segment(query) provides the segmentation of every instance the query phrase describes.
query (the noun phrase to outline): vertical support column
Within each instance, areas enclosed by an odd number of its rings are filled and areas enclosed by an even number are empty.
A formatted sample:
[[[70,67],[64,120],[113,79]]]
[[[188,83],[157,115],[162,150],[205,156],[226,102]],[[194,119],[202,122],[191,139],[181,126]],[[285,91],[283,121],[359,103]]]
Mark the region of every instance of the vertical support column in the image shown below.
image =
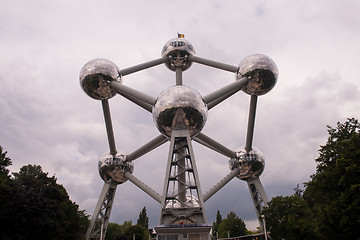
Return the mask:
[[[260,180],[258,177],[254,177],[247,181],[248,186],[253,203],[255,208],[259,223],[261,232],[264,232],[264,224],[261,217],[261,213],[263,209],[263,208],[267,206],[268,198],[267,196]]]
[[[177,67],[176,70],[176,85],[183,85],[182,80],[182,73],[183,71],[181,67]]]
[[[109,221],[111,211],[116,191],[117,185],[111,181],[105,182],[100,195],[96,206],[88,229],[86,233],[86,240],[97,239],[104,240],[107,228]]]
[[[169,153],[163,192],[162,198],[160,218],[160,225],[205,224],[207,223],[204,207],[203,195],[202,194],[197,170],[192,147],[190,135],[188,130],[172,130]]]

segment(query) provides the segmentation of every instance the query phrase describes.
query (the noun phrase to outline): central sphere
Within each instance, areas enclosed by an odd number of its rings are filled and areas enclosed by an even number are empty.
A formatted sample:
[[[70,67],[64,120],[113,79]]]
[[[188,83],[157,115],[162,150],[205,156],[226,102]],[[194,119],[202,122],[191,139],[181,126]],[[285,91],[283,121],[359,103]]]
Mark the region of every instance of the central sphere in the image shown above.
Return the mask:
[[[172,130],[184,130],[188,129],[190,133],[190,136],[194,136],[200,132],[205,124],[207,117],[207,107],[199,93],[195,90],[187,86],[179,85],[168,88],[160,94],[156,101],[152,111],[153,115],[153,119],[157,127],[161,133],[170,138]]]

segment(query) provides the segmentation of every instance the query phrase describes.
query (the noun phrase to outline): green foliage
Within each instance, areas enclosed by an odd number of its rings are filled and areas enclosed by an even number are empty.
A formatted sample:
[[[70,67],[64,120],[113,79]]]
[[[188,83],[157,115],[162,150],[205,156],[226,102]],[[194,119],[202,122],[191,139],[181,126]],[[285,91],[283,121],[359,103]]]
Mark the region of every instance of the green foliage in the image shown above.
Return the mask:
[[[228,215],[227,213],[227,218],[222,220],[218,227],[218,232],[219,238],[224,238],[228,237],[228,231],[230,235],[230,237],[234,237],[246,235],[248,231],[247,230],[244,221],[238,217],[235,213],[231,211]]]
[[[134,235],[136,240],[144,240],[148,239],[148,235],[146,235],[147,229],[144,229],[144,227],[138,224],[134,225],[133,226],[132,221],[126,221],[121,225],[120,225],[116,223],[109,223],[107,231],[105,238],[107,240],[132,240]]]
[[[48,177],[48,174],[43,172],[41,167],[36,165],[30,165],[22,167],[18,173],[14,173],[14,178],[11,179],[8,175],[8,170],[4,169],[11,164],[11,160],[6,158],[5,153],[2,153],[2,148],[0,148],[0,164],[2,164],[1,173],[1,178],[7,175],[7,182],[6,187],[0,186],[1,197],[0,198],[0,239],[64,239],[83,239],[86,230],[89,223],[88,217],[84,211],[80,211],[77,205],[71,201],[64,187],[56,183],[56,177]]]
[[[316,230],[313,215],[310,209],[305,201],[299,196],[295,194],[292,196],[288,196],[284,197],[280,196],[274,198],[268,203],[268,207],[265,207],[261,214],[265,215],[267,231],[271,231],[271,237],[274,239],[291,239],[296,240],[317,239]]]
[[[147,207],[143,207],[142,211],[140,212],[138,220],[137,219],[137,224],[141,226],[145,229],[148,229],[148,225],[149,219],[147,215],[146,208]]]
[[[107,229],[105,239],[108,240],[118,240],[119,237],[123,235],[123,231],[122,226],[116,223],[109,223]]]
[[[216,220],[217,221],[213,222],[212,229],[212,236],[214,236],[214,237],[218,235],[218,231],[219,225],[220,225],[222,221],[222,217],[219,210],[217,210]]]
[[[320,155],[316,160],[317,164],[316,173],[311,176],[311,180],[306,185],[307,187],[304,193],[304,197],[311,207],[317,217],[317,221],[320,234],[326,239],[357,239],[360,235],[360,139],[360,126],[358,120],[352,118],[342,124],[338,123],[336,128],[328,127],[329,138],[326,144],[319,149]]]

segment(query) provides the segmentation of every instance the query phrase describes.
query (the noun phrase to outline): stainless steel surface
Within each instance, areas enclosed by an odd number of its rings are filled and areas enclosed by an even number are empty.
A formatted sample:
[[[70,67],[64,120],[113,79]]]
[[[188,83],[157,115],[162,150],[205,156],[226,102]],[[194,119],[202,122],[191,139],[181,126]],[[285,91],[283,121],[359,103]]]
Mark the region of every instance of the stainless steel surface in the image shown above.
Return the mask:
[[[205,202],[219,190],[223,187],[236,176],[240,173],[240,172],[239,168],[235,168],[227,175],[215,185],[210,189],[206,192],[204,193],[203,198],[204,202]]]
[[[107,99],[103,100],[102,99],[102,104],[104,117],[107,134],[110,153],[113,156],[115,156],[117,152],[116,147],[114,135],[112,125],[110,110],[109,103]]]
[[[246,152],[250,152],[252,148],[253,137],[255,121],[256,112],[257,104],[257,98],[259,98],[255,95],[251,95],[249,112],[248,123],[247,131],[246,142],[245,148]]]
[[[238,67],[236,66],[231,65],[207,59],[196,56],[190,55],[189,58],[190,61],[205,65],[216,68],[231,72],[235,72],[234,73],[238,71]]]
[[[240,173],[236,176],[240,179],[243,180],[248,180],[252,178],[253,177],[259,177],[263,171],[265,166],[265,162],[264,158],[262,154],[258,149],[254,148],[249,152],[246,151],[244,147],[237,151],[237,157],[235,158],[231,158],[229,162],[229,166],[231,170],[238,168],[240,169]]]
[[[199,133],[205,124],[207,117],[207,108],[200,94],[195,90],[187,86],[180,85],[171,87],[161,93],[160,94],[156,101],[152,111],[155,124],[161,133],[170,138],[173,129],[180,130],[189,129],[191,137]]]
[[[248,84],[241,89],[246,93],[252,95],[261,95],[265,94],[271,90],[275,85],[277,81],[278,75],[278,71],[277,67],[275,63],[272,59],[265,55],[259,54],[255,54],[244,58],[239,64],[239,70],[236,76],[236,79],[240,79],[244,77],[248,78],[249,80]]]
[[[155,200],[160,203],[161,203],[162,199],[161,195],[159,194],[154,190],[138,179],[133,175],[129,172],[125,172],[124,176],[131,182],[134,184],[150,196]]]
[[[203,97],[204,102],[209,105],[212,105],[212,107],[218,104],[240,90],[248,83],[248,79],[247,78],[243,78],[231,83],[207,95]],[[214,105],[213,103],[214,101]]]
[[[161,55],[161,56],[166,58],[165,65],[171,70],[175,72],[176,68],[181,68],[183,71],[187,69],[191,66],[192,62],[187,58],[190,56],[195,55],[195,51],[193,47],[190,42],[183,38],[174,38],[176,39],[172,39],[165,44],[162,50]]]
[[[88,62],[82,69],[80,73],[80,84],[85,93],[92,98],[99,100],[109,99],[116,95],[117,91],[111,88],[109,82],[114,81],[121,83],[121,78],[119,74],[119,70],[117,66],[112,62],[108,60],[97,58],[99,59],[94,59]]]
[[[204,134],[200,132],[193,140],[207,147],[224,155],[231,158],[234,157],[236,157],[236,152],[230,149],[218,142]]]
[[[123,76],[140,71],[146,69],[156,66],[165,62],[166,59],[162,57],[158,59],[157,59],[147,62],[134,66],[125,69],[121,69],[120,71],[120,75]]]
[[[108,153],[99,161],[98,166],[99,173],[102,179],[106,182],[112,179],[115,183],[119,184],[123,183],[127,181],[127,178],[123,175],[127,172],[133,173],[134,167],[133,162],[126,162],[125,159],[125,155],[124,155],[118,153],[114,156],[109,153]]]

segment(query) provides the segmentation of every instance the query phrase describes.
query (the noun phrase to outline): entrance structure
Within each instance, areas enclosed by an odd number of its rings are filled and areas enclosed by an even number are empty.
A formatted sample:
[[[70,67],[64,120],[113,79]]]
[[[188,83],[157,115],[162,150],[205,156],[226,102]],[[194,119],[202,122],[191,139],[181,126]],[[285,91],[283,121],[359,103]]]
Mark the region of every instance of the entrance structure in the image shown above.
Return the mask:
[[[163,48],[160,58],[131,67],[120,70],[113,62],[105,59],[93,59],[82,68],[80,75],[80,83],[82,88],[89,97],[101,100],[110,151],[99,162],[99,172],[104,184],[86,235],[86,239],[105,239],[106,232],[117,186],[129,180],[161,205],[159,226],[155,227],[158,240],[209,239],[211,226],[207,222],[204,205],[205,202],[232,179],[236,177],[247,182],[259,221],[261,231],[264,229],[261,212],[268,200],[259,178],[264,169],[264,158],[259,150],[252,146],[256,109],[258,96],[265,94],[271,90],[277,82],[278,72],[276,65],[269,57],[259,54],[250,55],[242,60],[238,66],[234,66],[195,56],[195,51],[192,45],[181,34],[176,38],[168,41]],[[114,137],[108,100],[117,94],[121,95],[144,109],[152,113],[154,122],[161,134],[131,153],[126,155],[117,151]],[[244,146],[235,151],[230,149],[201,132],[207,120],[207,112],[214,107],[240,90],[250,95],[250,105],[246,140]],[[205,193],[202,192],[192,146],[192,140],[197,142],[230,158],[229,163],[231,172]],[[160,146],[169,140],[170,143],[163,190],[161,195],[147,185],[132,174],[134,167],[132,161]],[[127,75],[165,63],[170,70],[175,72],[176,85],[168,88],[155,98],[122,84],[122,78]],[[197,91],[188,86],[184,86],[182,80],[182,73],[191,67],[192,63],[197,63],[235,73],[235,81],[228,85],[205,96],[201,96]]]

